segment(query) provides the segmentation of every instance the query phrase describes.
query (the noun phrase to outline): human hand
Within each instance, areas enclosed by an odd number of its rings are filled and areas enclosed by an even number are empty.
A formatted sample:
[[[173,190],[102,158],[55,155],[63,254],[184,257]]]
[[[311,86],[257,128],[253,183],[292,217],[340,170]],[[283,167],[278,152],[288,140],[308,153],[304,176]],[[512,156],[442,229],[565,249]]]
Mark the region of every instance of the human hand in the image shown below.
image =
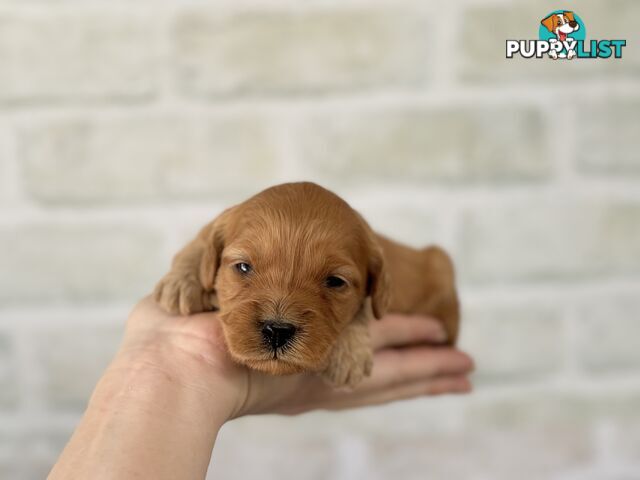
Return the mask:
[[[121,349],[96,386],[82,419],[50,475],[50,479],[87,478],[152,478],[157,479],[204,478],[219,428],[230,419],[244,415],[262,413],[294,414],[316,409],[342,409],[382,403],[423,395],[466,392],[470,390],[468,375],[473,367],[471,358],[456,349],[434,345],[444,340],[441,324],[430,318],[390,315],[370,325],[375,355],[372,375],[351,391],[334,390],[323,382],[318,375],[306,374],[278,377],[256,372],[234,362],[228,353],[216,313],[204,313],[186,317],[168,315],[149,297],[139,303],[130,316]]]
[[[173,316],[165,312],[150,298],[146,298],[137,305],[129,318],[122,347],[114,364],[124,366],[133,365],[159,372],[193,387],[210,391],[224,405],[226,418],[233,418],[249,414],[266,413],[296,414],[316,409],[343,409],[383,403],[425,395],[469,392],[471,388],[468,376],[474,368],[471,358],[457,349],[437,345],[444,341],[444,332],[439,322],[431,318],[390,314],[370,325],[374,354],[373,374],[352,390],[335,390],[325,384],[319,376],[312,374],[273,376],[251,370],[234,362],[227,352],[220,324],[214,312],[185,316]]]

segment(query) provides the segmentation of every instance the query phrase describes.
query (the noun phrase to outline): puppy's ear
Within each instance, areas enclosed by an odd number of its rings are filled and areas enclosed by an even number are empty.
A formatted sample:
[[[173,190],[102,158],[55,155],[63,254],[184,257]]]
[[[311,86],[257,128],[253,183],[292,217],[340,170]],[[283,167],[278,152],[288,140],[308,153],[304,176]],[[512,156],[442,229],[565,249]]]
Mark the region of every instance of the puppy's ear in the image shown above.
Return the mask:
[[[367,261],[366,295],[371,297],[371,303],[374,317],[379,320],[386,312],[390,302],[391,292],[390,278],[387,268],[382,246],[377,236],[359,212],[355,212],[356,215],[364,232],[364,245],[366,253]]]
[[[203,252],[200,265],[199,275],[201,284],[206,291],[213,291],[214,287],[217,270],[219,266],[222,251],[225,245],[226,229],[233,209],[231,208],[226,210],[213,221],[204,227],[199,235],[204,246]]]
[[[371,233],[368,271],[367,292],[371,299],[373,313],[376,319],[380,319],[386,312],[390,302],[390,281],[386,266],[382,248],[372,232]]]
[[[569,21],[575,21],[574,13],[570,11],[567,11],[563,12],[566,17],[567,17]]]
[[[555,29],[557,25],[557,14],[552,14],[547,17],[541,21],[541,23],[549,32],[554,33],[555,33]]]

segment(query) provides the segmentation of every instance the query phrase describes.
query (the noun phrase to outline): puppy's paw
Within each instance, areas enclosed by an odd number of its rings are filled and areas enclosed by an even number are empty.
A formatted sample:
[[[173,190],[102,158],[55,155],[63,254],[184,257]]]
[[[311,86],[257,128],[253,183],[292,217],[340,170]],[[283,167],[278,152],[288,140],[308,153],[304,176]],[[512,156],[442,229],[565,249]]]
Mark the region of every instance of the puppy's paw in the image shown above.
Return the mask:
[[[344,387],[353,388],[372,373],[373,361],[373,357],[371,349],[363,347],[354,351],[350,351],[344,348],[338,347],[332,354],[329,365],[322,374],[323,379],[330,385],[335,388]]]
[[[170,272],[162,278],[155,288],[153,296],[157,303],[166,311],[173,314],[189,315],[190,314],[213,310],[215,306],[214,294],[210,292],[205,291],[197,278],[193,276],[183,276]]]

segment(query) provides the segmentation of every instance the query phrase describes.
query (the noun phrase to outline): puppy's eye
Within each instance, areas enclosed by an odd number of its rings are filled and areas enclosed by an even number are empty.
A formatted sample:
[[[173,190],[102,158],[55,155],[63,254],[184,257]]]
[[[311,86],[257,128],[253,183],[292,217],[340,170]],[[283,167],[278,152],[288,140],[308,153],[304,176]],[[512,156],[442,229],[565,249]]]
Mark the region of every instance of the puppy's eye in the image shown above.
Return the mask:
[[[240,274],[245,275],[249,274],[252,270],[252,269],[251,265],[245,262],[241,262],[234,265],[235,268]]]
[[[346,281],[343,279],[337,276],[330,276],[325,279],[325,285],[329,288],[336,288],[334,289],[340,288],[346,285]]]

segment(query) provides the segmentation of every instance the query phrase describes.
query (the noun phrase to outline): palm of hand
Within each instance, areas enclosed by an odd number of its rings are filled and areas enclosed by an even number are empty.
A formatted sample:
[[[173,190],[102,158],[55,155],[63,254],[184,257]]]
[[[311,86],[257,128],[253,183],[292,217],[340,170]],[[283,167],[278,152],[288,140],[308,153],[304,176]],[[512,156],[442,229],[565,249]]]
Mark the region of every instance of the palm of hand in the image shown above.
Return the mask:
[[[323,382],[318,375],[306,374],[275,377],[251,370],[234,362],[227,352],[221,327],[214,312],[187,316],[173,316],[166,313],[147,297],[134,310],[129,319],[121,352],[170,351],[179,368],[186,367],[193,360],[203,362],[218,378],[223,379],[234,393],[236,401],[231,417],[261,413],[275,413],[294,414],[316,409],[341,409],[381,403],[424,395],[468,392],[471,388],[468,375],[473,370],[473,362],[466,354],[453,348],[438,346],[444,339],[442,328],[436,320],[424,317],[390,315],[370,325],[370,329],[375,355],[372,375],[352,390],[334,390]]]

